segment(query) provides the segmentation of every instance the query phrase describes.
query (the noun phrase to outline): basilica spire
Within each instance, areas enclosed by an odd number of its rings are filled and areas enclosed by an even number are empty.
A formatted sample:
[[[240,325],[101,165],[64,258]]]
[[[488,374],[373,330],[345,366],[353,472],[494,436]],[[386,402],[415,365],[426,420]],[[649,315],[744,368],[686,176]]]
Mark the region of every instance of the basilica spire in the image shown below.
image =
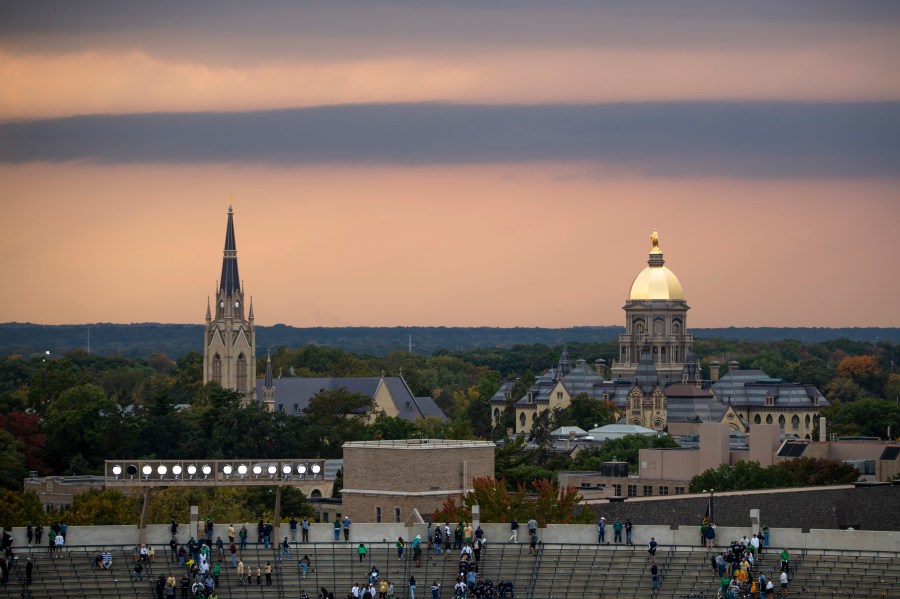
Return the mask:
[[[220,290],[229,295],[240,288],[240,281],[238,273],[237,254],[233,221],[233,208],[229,205],[225,243],[222,267],[222,272],[220,280]]]

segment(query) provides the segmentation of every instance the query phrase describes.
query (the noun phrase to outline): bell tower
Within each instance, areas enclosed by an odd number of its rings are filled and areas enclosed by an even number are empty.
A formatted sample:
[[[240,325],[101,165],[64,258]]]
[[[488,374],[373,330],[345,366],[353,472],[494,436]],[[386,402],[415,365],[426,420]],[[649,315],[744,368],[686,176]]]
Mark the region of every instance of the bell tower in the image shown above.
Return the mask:
[[[253,307],[251,298],[249,307],[245,307],[245,293],[239,277],[233,218],[233,209],[229,206],[221,278],[214,294],[214,312],[208,300],[206,316],[203,383],[215,382],[226,388],[242,393],[245,404],[256,401],[256,345]]]

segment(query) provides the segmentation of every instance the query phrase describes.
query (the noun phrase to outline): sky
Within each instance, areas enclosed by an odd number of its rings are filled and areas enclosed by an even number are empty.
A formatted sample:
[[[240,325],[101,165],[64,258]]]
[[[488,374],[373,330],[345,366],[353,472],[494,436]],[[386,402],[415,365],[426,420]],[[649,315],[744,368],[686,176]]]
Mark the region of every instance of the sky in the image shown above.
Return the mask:
[[[0,321],[57,324],[153,322],[201,323],[220,270],[228,207],[233,206],[240,271],[246,293],[253,297],[257,324],[305,326],[589,326],[622,324],[631,281],[646,265],[650,232],[657,229],[667,265],[678,276],[690,307],[688,327],[821,326],[900,326],[897,232],[900,220],[900,3],[873,1],[643,2],[419,0],[322,2],[66,2],[0,3],[0,204],[6,225],[0,240]]]

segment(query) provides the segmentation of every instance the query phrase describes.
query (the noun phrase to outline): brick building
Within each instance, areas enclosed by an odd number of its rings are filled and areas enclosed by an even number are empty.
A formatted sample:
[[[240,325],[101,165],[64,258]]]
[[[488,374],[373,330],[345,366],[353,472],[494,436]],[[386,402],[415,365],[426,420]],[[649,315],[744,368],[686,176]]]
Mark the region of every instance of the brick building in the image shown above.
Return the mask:
[[[342,514],[358,522],[409,522],[415,508],[426,519],[451,496],[459,503],[466,492],[473,489],[472,480],[478,477],[494,477],[495,445],[487,441],[443,440],[438,439],[348,442],[343,445],[344,471],[344,486],[342,490]]]

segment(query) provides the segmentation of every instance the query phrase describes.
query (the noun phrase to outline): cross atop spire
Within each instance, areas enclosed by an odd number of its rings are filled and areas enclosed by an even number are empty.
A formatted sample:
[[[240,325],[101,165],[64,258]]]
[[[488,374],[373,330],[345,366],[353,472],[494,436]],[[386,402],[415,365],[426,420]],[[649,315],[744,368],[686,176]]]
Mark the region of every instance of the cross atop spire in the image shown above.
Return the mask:
[[[233,221],[233,208],[229,206],[221,277],[220,282],[220,289],[230,295],[235,291],[240,289],[240,280],[238,272],[237,255],[236,245]]]

